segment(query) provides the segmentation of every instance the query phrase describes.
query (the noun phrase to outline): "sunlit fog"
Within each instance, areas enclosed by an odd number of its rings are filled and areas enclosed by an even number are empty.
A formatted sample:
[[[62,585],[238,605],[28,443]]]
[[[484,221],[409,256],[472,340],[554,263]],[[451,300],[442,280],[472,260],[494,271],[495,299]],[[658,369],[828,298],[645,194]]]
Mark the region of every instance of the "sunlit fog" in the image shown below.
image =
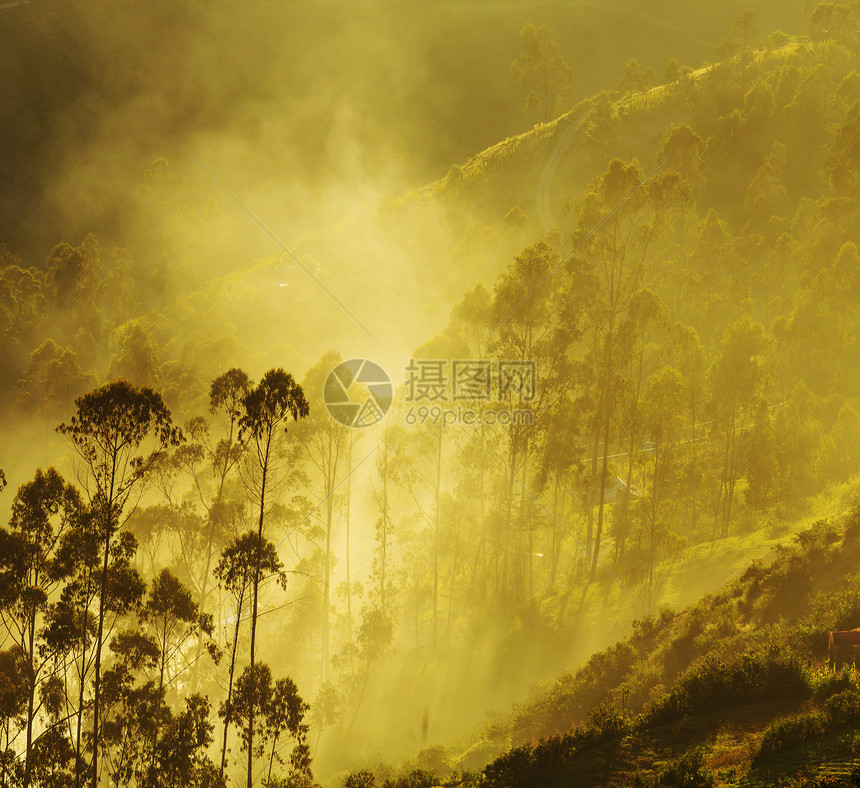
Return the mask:
[[[148,0],[0,0],[0,788],[567,788],[571,786],[860,786],[860,251],[860,2],[652,0]]]

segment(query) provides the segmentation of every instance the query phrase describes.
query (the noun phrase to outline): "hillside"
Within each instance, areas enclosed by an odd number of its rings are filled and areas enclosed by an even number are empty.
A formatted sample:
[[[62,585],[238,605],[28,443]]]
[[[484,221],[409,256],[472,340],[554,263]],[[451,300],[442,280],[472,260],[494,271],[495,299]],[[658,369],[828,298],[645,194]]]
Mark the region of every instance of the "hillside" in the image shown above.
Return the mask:
[[[827,667],[828,631],[853,628],[860,620],[860,590],[856,570],[860,556],[860,512],[856,508],[847,515],[819,521],[776,548],[773,554],[749,564],[742,574],[688,607],[662,610],[658,617],[635,620],[632,635],[593,655],[580,670],[562,676],[534,700],[517,706],[511,715],[498,720],[466,750],[426,751],[404,766],[393,783],[381,768],[374,784],[514,787],[527,786],[633,786],[778,785],[828,786],[855,785],[848,778],[860,758],[860,678],[844,660],[834,669]]]

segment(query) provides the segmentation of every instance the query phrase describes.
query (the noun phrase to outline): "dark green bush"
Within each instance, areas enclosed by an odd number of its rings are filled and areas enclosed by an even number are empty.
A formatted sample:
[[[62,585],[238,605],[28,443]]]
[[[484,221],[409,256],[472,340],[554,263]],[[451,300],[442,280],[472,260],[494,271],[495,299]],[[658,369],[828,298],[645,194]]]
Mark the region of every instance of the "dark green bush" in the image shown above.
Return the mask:
[[[811,738],[821,734],[826,729],[826,722],[819,713],[809,713],[777,720],[765,729],[759,751],[759,757],[765,756],[772,753],[797,746]]]
[[[826,715],[832,723],[836,725],[852,721],[860,718],[860,693],[852,687],[835,694],[828,698],[824,703]]]
[[[533,749],[531,745],[524,745],[512,749],[500,756],[486,767],[484,771],[486,784],[492,788],[507,788],[525,784],[529,777],[534,764],[533,757]]]
[[[421,769],[413,769],[400,777],[395,781],[396,788],[432,788],[438,783],[435,777],[431,772]]]
[[[702,713],[742,703],[784,699],[798,702],[810,694],[804,668],[796,658],[773,647],[764,652],[749,652],[733,660],[710,657],[683,673],[669,693],[650,707],[645,716],[646,723],[659,724],[690,714]]]
[[[821,702],[826,700],[832,696],[845,690],[853,688],[850,671],[844,667],[841,671],[830,673],[818,682],[814,689],[813,696],[816,701]]]
[[[344,788],[372,788],[376,785],[374,775],[369,771],[364,770],[353,772],[348,775],[344,783]]]
[[[701,788],[714,785],[714,777],[712,771],[706,766],[704,758],[704,750],[699,747],[685,754],[679,759],[671,764],[667,769],[661,772],[657,779],[656,785],[671,788]]]
[[[490,788],[542,788],[567,780],[573,769],[572,762],[578,748],[586,745],[591,735],[591,729],[581,729],[571,734],[551,737],[541,740],[536,746],[526,745],[515,748],[504,754],[486,768],[484,772],[485,780],[484,785]]]
[[[627,727],[625,719],[615,707],[607,704],[603,704],[594,710],[590,716],[586,732],[592,733],[590,737],[598,740],[617,737],[624,733]]]

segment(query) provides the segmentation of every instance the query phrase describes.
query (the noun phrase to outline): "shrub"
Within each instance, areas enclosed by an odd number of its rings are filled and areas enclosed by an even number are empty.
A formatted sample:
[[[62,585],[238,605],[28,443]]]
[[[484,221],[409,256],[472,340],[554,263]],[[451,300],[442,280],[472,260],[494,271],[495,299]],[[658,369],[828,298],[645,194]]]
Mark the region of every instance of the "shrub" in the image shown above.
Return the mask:
[[[696,748],[682,756],[659,775],[656,785],[671,788],[700,788],[714,785],[714,777],[712,772],[706,765],[704,759],[704,749]]]
[[[353,772],[348,775],[344,783],[344,788],[375,788],[376,785],[374,775],[369,771],[364,770]]]
[[[618,643],[605,651],[594,654],[575,675],[569,673],[561,677],[541,699],[533,703],[519,707],[511,726],[511,739],[514,746],[549,736],[558,735],[570,730],[572,726],[586,719],[590,710],[605,702],[610,692],[627,678],[638,659],[637,651],[627,643]]]
[[[520,785],[525,783],[533,765],[533,748],[529,745],[524,745],[512,749],[502,755],[486,767],[484,771],[486,784],[492,787],[505,788],[512,785]]]
[[[843,691],[854,687],[850,670],[844,667],[839,672],[834,672],[826,667],[810,672],[808,680],[812,689],[813,698],[819,702],[825,701],[832,696]]]
[[[669,694],[650,707],[646,714],[646,721],[656,725],[689,714],[702,713],[742,703],[782,699],[802,700],[810,692],[803,665],[794,657],[772,647],[765,652],[752,652],[730,661],[711,656],[682,674]]]
[[[625,732],[626,728],[626,721],[616,708],[607,704],[603,704],[593,711],[589,718],[587,729],[592,735],[592,737],[598,740],[617,737]]]
[[[860,505],[855,505],[849,513],[844,519],[844,525],[845,529],[844,538],[844,543],[856,543],[860,538]]]
[[[428,771],[421,769],[413,769],[395,781],[396,788],[432,788],[436,785],[437,781],[434,775]]]
[[[798,746],[809,739],[822,733],[826,729],[825,721],[819,713],[809,713],[787,718],[779,719],[766,728],[763,735],[759,751],[758,758],[778,751]]]
[[[572,734],[551,737],[541,740],[536,746],[526,745],[515,748],[504,754],[486,768],[484,785],[490,788],[537,788],[560,783],[572,769],[571,765],[577,747],[586,744],[588,739],[587,731],[580,730]]]
[[[848,722],[857,719],[860,715],[860,694],[855,688],[851,687],[833,695],[826,700],[824,705],[827,716],[832,723],[836,725]]]

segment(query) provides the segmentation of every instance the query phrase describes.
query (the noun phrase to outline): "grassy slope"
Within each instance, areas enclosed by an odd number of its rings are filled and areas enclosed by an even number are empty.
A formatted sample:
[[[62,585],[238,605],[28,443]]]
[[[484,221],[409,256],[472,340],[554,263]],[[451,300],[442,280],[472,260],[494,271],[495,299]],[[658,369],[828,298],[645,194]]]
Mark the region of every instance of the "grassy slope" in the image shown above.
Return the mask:
[[[722,540],[666,571],[660,602],[673,601],[676,612],[635,624],[633,635],[594,655],[578,672],[568,673],[544,688],[542,695],[516,708],[510,717],[490,727],[482,738],[449,753],[449,763],[464,769],[477,769],[501,747],[529,747],[543,740],[521,772],[509,767],[514,758],[510,753],[495,762],[506,765],[505,777],[489,778],[490,786],[551,785],[579,786],[636,784],[636,778],[653,778],[693,748],[704,747],[705,765],[716,775],[718,784],[730,784],[742,778],[747,785],[772,785],[801,773],[848,774],[856,755],[855,736],[860,729],[860,681],[855,673],[851,678],[851,710],[841,717],[828,709],[827,698],[841,688],[830,684],[822,665],[826,658],[826,632],[860,625],[860,592],[854,577],[860,557],[860,509],[843,518],[834,514],[858,493],[857,481],[817,500],[810,513],[777,538],[773,533]],[[803,687],[794,691],[757,692],[754,681],[740,688],[734,697],[724,689],[708,697],[708,679],[696,681],[711,660],[721,660],[715,674],[724,675],[746,654],[765,654],[764,661],[791,655],[802,663]],[[802,714],[816,714],[824,719],[820,731],[803,740],[790,741],[772,754],[759,754],[765,728]],[[730,579],[696,603],[696,585],[689,580],[704,570]],[[614,715],[623,709],[628,723],[615,733],[605,722],[601,734],[593,716],[602,705]],[[552,749],[570,747],[558,765]],[[610,610],[619,604],[618,593],[609,593]],[[578,729],[583,740],[570,741],[565,735]]]

